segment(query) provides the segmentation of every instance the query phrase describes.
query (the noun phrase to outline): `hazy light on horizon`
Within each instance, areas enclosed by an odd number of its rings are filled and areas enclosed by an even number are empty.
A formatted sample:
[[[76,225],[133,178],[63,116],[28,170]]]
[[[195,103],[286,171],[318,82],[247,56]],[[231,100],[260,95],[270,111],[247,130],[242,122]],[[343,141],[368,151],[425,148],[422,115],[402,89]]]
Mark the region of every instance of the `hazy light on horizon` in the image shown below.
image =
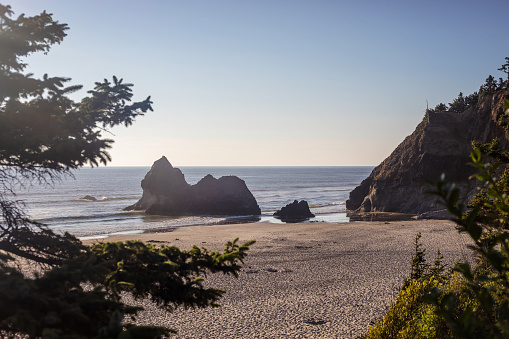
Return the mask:
[[[214,1],[168,2],[100,1],[76,2],[57,0],[18,0],[11,6],[16,14],[34,15],[44,10],[53,13],[55,19],[69,24],[68,37],[46,55],[33,55],[27,60],[30,66],[27,72],[72,77],[75,84],[83,84],[85,89],[77,94],[83,97],[95,82],[115,75],[135,85],[133,89],[137,100],[152,96],[154,110],[128,128],[116,128],[103,137],[115,139],[112,166],[149,166],[162,155],[178,166],[223,166],[290,165],[294,166],[377,165],[413,130],[423,117],[427,99],[431,108],[440,102],[449,103],[461,92],[468,94],[478,89],[488,75],[501,76],[497,70],[509,54],[509,48],[505,43],[509,27],[506,17],[509,2],[495,1],[454,3],[441,1],[411,2],[404,1],[376,2]]]

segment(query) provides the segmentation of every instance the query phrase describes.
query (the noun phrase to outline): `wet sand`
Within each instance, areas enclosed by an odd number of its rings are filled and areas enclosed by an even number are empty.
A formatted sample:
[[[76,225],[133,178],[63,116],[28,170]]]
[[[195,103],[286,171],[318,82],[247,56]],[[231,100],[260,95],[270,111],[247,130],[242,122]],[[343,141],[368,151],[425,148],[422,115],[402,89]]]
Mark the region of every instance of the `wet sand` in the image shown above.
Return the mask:
[[[434,220],[418,221],[278,224],[258,223],[226,225],[182,227],[171,232],[128,235],[119,235],[99,241],[123,241],[132,239],[178,246],[183,249],[188,249],[195,244],[211,250],[221,250],[227,241],[239,237],[241,242],[253,239],[257,241],[251,248],[244,267],[238,279],[228,276],[210,275],[208,279],[210,286],[218,287],[228,291],[220,301],[222,307],[215,309],[179,309],[173,313],[165,313],[149,304],[145,304],[146,310],[140,318],[141,322],[167,326],[178,330],[176,338],[361,338],[383,314],[402,282],[410,274],[410,264],[414,251],[414,241],[417,231],[422,233],[421,241],[427,250],[428,262],[432,263],[439,248],[448,263],[469,258],[469,251],[465,248],[469,238],[458,233],[451,222]]]

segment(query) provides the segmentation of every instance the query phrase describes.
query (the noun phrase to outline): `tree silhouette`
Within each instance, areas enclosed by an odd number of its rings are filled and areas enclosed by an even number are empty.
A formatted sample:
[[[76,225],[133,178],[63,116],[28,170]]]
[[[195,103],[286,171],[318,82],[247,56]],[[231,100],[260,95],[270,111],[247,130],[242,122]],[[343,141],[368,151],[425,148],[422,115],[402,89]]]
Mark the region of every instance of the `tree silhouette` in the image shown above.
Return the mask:
[[[489,75],[485,82],[480,88],[479,92],[482,93],[492,93],[496,92],[499,88],[497,87],[499,87],[496,80],[495,79],[492,75]]]
[[[27,66],[23,58],[35,52],[48,52],[53,44],[63,42],[68,26],[53,20],[52,15],[45,12],[31,17],[21,15],[14,19],[11,7],[0,4],[0,265],[0,337],[61,338],[158,338],[170,332],[168,328],[128,324],[127,319],[135,320],[140,308],[126,305],[121,298],[121,293],[129,293],[136,299],[149,298],[163,309],[170,311],[180,305],[191,307],[217,306],[217,302],[224,291],[203,286],[203,278],[207,272],[237,275],[251,241],[239,246],[237,240],[227,243],[223,252],[212,252],[194,247],[188,251],[166,246],[158,247],[134,241],[123,243],[105,243],[87,247],[71,234],[56,234],[44,225],[32,220],[25,214],[23,202],[16,200],[16,188],[36,182],[50,184],[62,176],[72,175],[71,170],[86,165],[97,166],[112,160],[108,153],[113,141],[102,136],[109,128],[119,125],[131,126],[135,118],[152,110],[150,97],[140,102],[131,102],[133,85],[115,77],[111,81],[96,82],[94,88],[78,103],[67,96],[81,89],[81,85],[68,85],[70,78],[43,76],[41,80],[23,72]],[[27,277],[15,263],[19,259],[43,265],[42,272]]]
[[[502,65],[498,70],[499,70],[507,74],[507,79],[509,82],[509,57],[505,57],[505,64]]]

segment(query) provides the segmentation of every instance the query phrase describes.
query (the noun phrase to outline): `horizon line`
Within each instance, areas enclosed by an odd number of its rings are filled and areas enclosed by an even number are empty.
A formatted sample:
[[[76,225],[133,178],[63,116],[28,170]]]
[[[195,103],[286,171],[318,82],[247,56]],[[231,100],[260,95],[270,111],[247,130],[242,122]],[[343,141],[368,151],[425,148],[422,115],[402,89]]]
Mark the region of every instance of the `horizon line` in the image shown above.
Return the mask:
[[[172,163],[172,167],[213,167],[275,167],[273,168],[280,167],[301,167],[305,168],[305,167],[309,168],[316,167],[375,167],[378,165],[173,165]],[[150,167],[153,165],[102,165],[100,166],[84,166],[80,168],[114,167]]]

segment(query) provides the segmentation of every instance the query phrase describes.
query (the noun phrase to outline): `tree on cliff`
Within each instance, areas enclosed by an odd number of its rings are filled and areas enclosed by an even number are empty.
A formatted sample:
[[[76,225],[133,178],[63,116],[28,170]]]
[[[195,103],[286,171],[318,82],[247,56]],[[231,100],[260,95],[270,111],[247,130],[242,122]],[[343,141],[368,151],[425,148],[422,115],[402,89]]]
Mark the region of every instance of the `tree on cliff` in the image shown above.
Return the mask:
[[[448,106],[446,104],[442,103],[439,103],[441,104],[437,104],[434,108],[427,108],[426,111],[427,115],[429,113],[437,113],[444,112],[448,110]]]
[[[452,103],[449,103],[449,111],[457,113],[462,113],[468,108],[477,104],[478,100],[478,93],[476,92],[466,96],[464,96],[462,92],[460,92],[457,98],[454,99]]]
[[[48,52],[53,44],[60,43],[66,35],[67,25],[53,20],[52,15],[45,12],[31,17],[20,16],[15,19],[10,6],[0,4],[0,310],[0,337],[13,337],[90,338],[157,338],[169,333],[170,329],[152,326],[140,326],[127,323],[125,319],[135,320],[140,308],[127,305],[121,299],[121,293],[130,293],[135,299],[149,298],[164,310],[170,311],[180,305],[195,307],[215,306],[224,291],[203,286],[203,277],[207,272],[237,275],[251,242],[240,245],[235,241],[227,243],[223,252],[212,252],[194,247],[189,252],[166,246],[157,247],[139,242],[105,243],[87,247],[71,234],[56,234],[44,225],[30,219],[24,212],[24,203],[16,200],[16,189],[21,185],[29,186],[34,183],[50,184],[64,175],[72,175],[71,170],[88,164],[95,166],[111,161],[108,151],[114,141],[101,137],[104,131],[116,125],[130,126],[135,118],[152,109],[150,97],[140,102],[131,102],[133,85],[114,77],[112,82],[105,80],[96,84],[80,102],[71,101],[68,95],[82,88],[77,85],[65,87],[70,78],[44,75],[41,80],[23,72],[28,65],[21,59],[35,52]],[[38,274],[24,274],[15,259],[42,265]]]
[[[462,92],[460,92],[457,98],[454,99],[452,103],[449,103],[449,111],[451,111],[457,113],[462,113],[467,107],[466,102],[465,104],[465,99]]]
[[[489,75],[485,82],[480,88],[479,93],[493,93],[500,89],[499,88],[499,87],[496,80],[495,79],[492,75]]]
[[[437,105],[432,109],[427,108],[426,113],[439,113],[449,111],[449,112],[462,113],[468,108],[477,104],[479,96],[478,92],[475,92],[465,97],[461,91],[456,99],[454,99],[453,102],[448,105],[441,103]]]
[[[436,112],[444,112],[448,110],[448,106],[446,104],[442,103],[441,103],[437,105],[436,105],[434,109],[435,109]]]
[[[503,86],[502,88],[508,89],[509,87],[509,57],[506,57],[505,60],[506,61],[498,70],[503,72],[507,74],[507,79],[504,81],[501,77],[500,80],[501,86]]]

